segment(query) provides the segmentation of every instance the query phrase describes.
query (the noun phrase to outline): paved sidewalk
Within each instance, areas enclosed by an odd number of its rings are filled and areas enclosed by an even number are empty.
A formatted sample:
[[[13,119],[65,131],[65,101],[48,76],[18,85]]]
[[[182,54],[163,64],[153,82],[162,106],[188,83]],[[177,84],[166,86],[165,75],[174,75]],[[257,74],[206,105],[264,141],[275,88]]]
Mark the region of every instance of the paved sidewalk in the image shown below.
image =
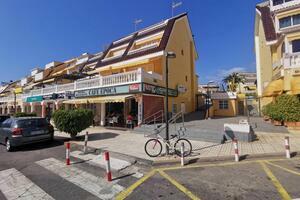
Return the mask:
[[[147,160],[156,161],[172,159],[175,157],[150,158],[144,151],[144,145],[148,138],[145,138],[144,135],[133,133],[129,131],[111,130],[100,127],[88,128],[89,134],[90,132],[88,146],[102,150],[106,150],[131,156]],[[274,154],[283,153],[285,152],[284,141],[284,136],[286,135],[290,136],[291,152],[300,151],[300,134],[298,133],[287,134],[279,133],[270,133],[260,132],[255,134],[257,134],[258,140],[251,143],[239,142],[239,147],[240,155],[253,155]],[[220,144],[200,141],[191,141],[193,146],[193,151],[192,158],[207,158],[211,157],[216,158],[220,157],[232,156],[234,153],[232,142],[228,142],[224,144]],[[73,142],[82,145],[83,145],[84,133],[79,135],[78,140]],[[68,137],[68,134],[56,132],[55,135],[62,137]]]

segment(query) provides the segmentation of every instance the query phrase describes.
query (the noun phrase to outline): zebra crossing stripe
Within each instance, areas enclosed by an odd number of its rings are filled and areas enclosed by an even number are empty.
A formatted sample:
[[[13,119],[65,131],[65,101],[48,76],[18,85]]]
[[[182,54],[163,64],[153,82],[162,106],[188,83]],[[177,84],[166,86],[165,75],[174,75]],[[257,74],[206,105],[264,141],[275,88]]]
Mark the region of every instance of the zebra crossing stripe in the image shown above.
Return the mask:
[[[1,171],[0,172],[0,190],[6,198],[8,200],[18,199],[19,200],[31,199],[40,200],[54,200],[54,199],[39,187],[17,170],[13,168]]]
[[[89,173],[75,167],[71,166],[67,166],[62,162],[54,158],[51,158],[39,161],[35,163],[42,167],[50,171],[68,181],[72,183],[94,195],[101,199],[112,199],[119,193],[125,189],[114,181],[109,183],[99,176],[101,176],[100,172],[98,177],[95,176]]]

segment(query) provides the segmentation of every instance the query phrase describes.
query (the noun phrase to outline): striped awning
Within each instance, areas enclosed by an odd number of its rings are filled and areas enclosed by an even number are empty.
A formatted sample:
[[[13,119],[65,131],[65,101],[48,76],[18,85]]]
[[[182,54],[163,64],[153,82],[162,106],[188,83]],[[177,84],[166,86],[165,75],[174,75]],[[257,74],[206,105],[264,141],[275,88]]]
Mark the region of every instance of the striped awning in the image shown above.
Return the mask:
[[[91,103],[112,103],[125,102],[125,99],[133,95],[119,95],[117,96],[109,96],[101,97],[91,98],[87,100]]]

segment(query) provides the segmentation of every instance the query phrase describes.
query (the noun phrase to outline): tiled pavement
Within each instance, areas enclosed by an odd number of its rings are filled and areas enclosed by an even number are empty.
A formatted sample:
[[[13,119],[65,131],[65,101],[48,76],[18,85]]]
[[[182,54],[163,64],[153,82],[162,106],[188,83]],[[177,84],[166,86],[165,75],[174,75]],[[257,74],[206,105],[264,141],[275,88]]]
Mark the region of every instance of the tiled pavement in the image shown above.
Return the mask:
[[[167,159],[162,157],[155,159],[148,157],[144,151],[144,145],[148,138],[145,138],[143,134],[138,134],[127,131],[110,130],[98,127],[88,129],[89,133],[90,133],[89,138],[88,146],[102,150],[106,150],[148,160],[162,160]],[[240,154],[241,155],[272,154],[285,153],[284,140],[285,135],[289,135],[290,139],[291,152],[300,151],[300,133],[278,133],[256,132],[258,139],[252,143],[240,142],[238,143]],[[215,157],[232,156],[234,151],[232,143],[228,142],[224,144],[220,144],[200,141],[192,141],[193,150],[192,158],[202,158]],[[73,143],[83,144],[83,136]],[[67,135],[63,133],[56,132],[56,136],[66,137]]]

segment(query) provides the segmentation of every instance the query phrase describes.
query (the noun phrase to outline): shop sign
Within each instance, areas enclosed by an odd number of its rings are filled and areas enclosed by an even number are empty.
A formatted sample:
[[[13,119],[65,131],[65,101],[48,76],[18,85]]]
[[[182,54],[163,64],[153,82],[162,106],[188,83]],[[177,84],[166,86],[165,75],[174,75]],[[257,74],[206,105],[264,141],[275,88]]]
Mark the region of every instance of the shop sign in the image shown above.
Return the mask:
[[[129,86],[129,91],[132,92],[139,92],[140,90],[140,85],[142,84],[140,84],[136,83],[138,84],[133,84]]]
[[[27,103],[34,102],[39,102],[43,101],[43,96],[36,96],[32,97],[27,97],[26,101]]]
[[[165,95],[166,93],[166,88],[158,86],[148,84],[144,83],[143,86],[143,92],[152,94],[161,95]],[[173,89],[168,89],[169,96],[173,96],[174,97],[178,96],[178,91]]]
[[[100,88],[92,89],[77,91],[74,92],[75,98],[79,98],[95,96],[104,96],[120,94],[124,94],[129,93],[129,85],[126,85],[124,86],[108,87],[104,88]]]

